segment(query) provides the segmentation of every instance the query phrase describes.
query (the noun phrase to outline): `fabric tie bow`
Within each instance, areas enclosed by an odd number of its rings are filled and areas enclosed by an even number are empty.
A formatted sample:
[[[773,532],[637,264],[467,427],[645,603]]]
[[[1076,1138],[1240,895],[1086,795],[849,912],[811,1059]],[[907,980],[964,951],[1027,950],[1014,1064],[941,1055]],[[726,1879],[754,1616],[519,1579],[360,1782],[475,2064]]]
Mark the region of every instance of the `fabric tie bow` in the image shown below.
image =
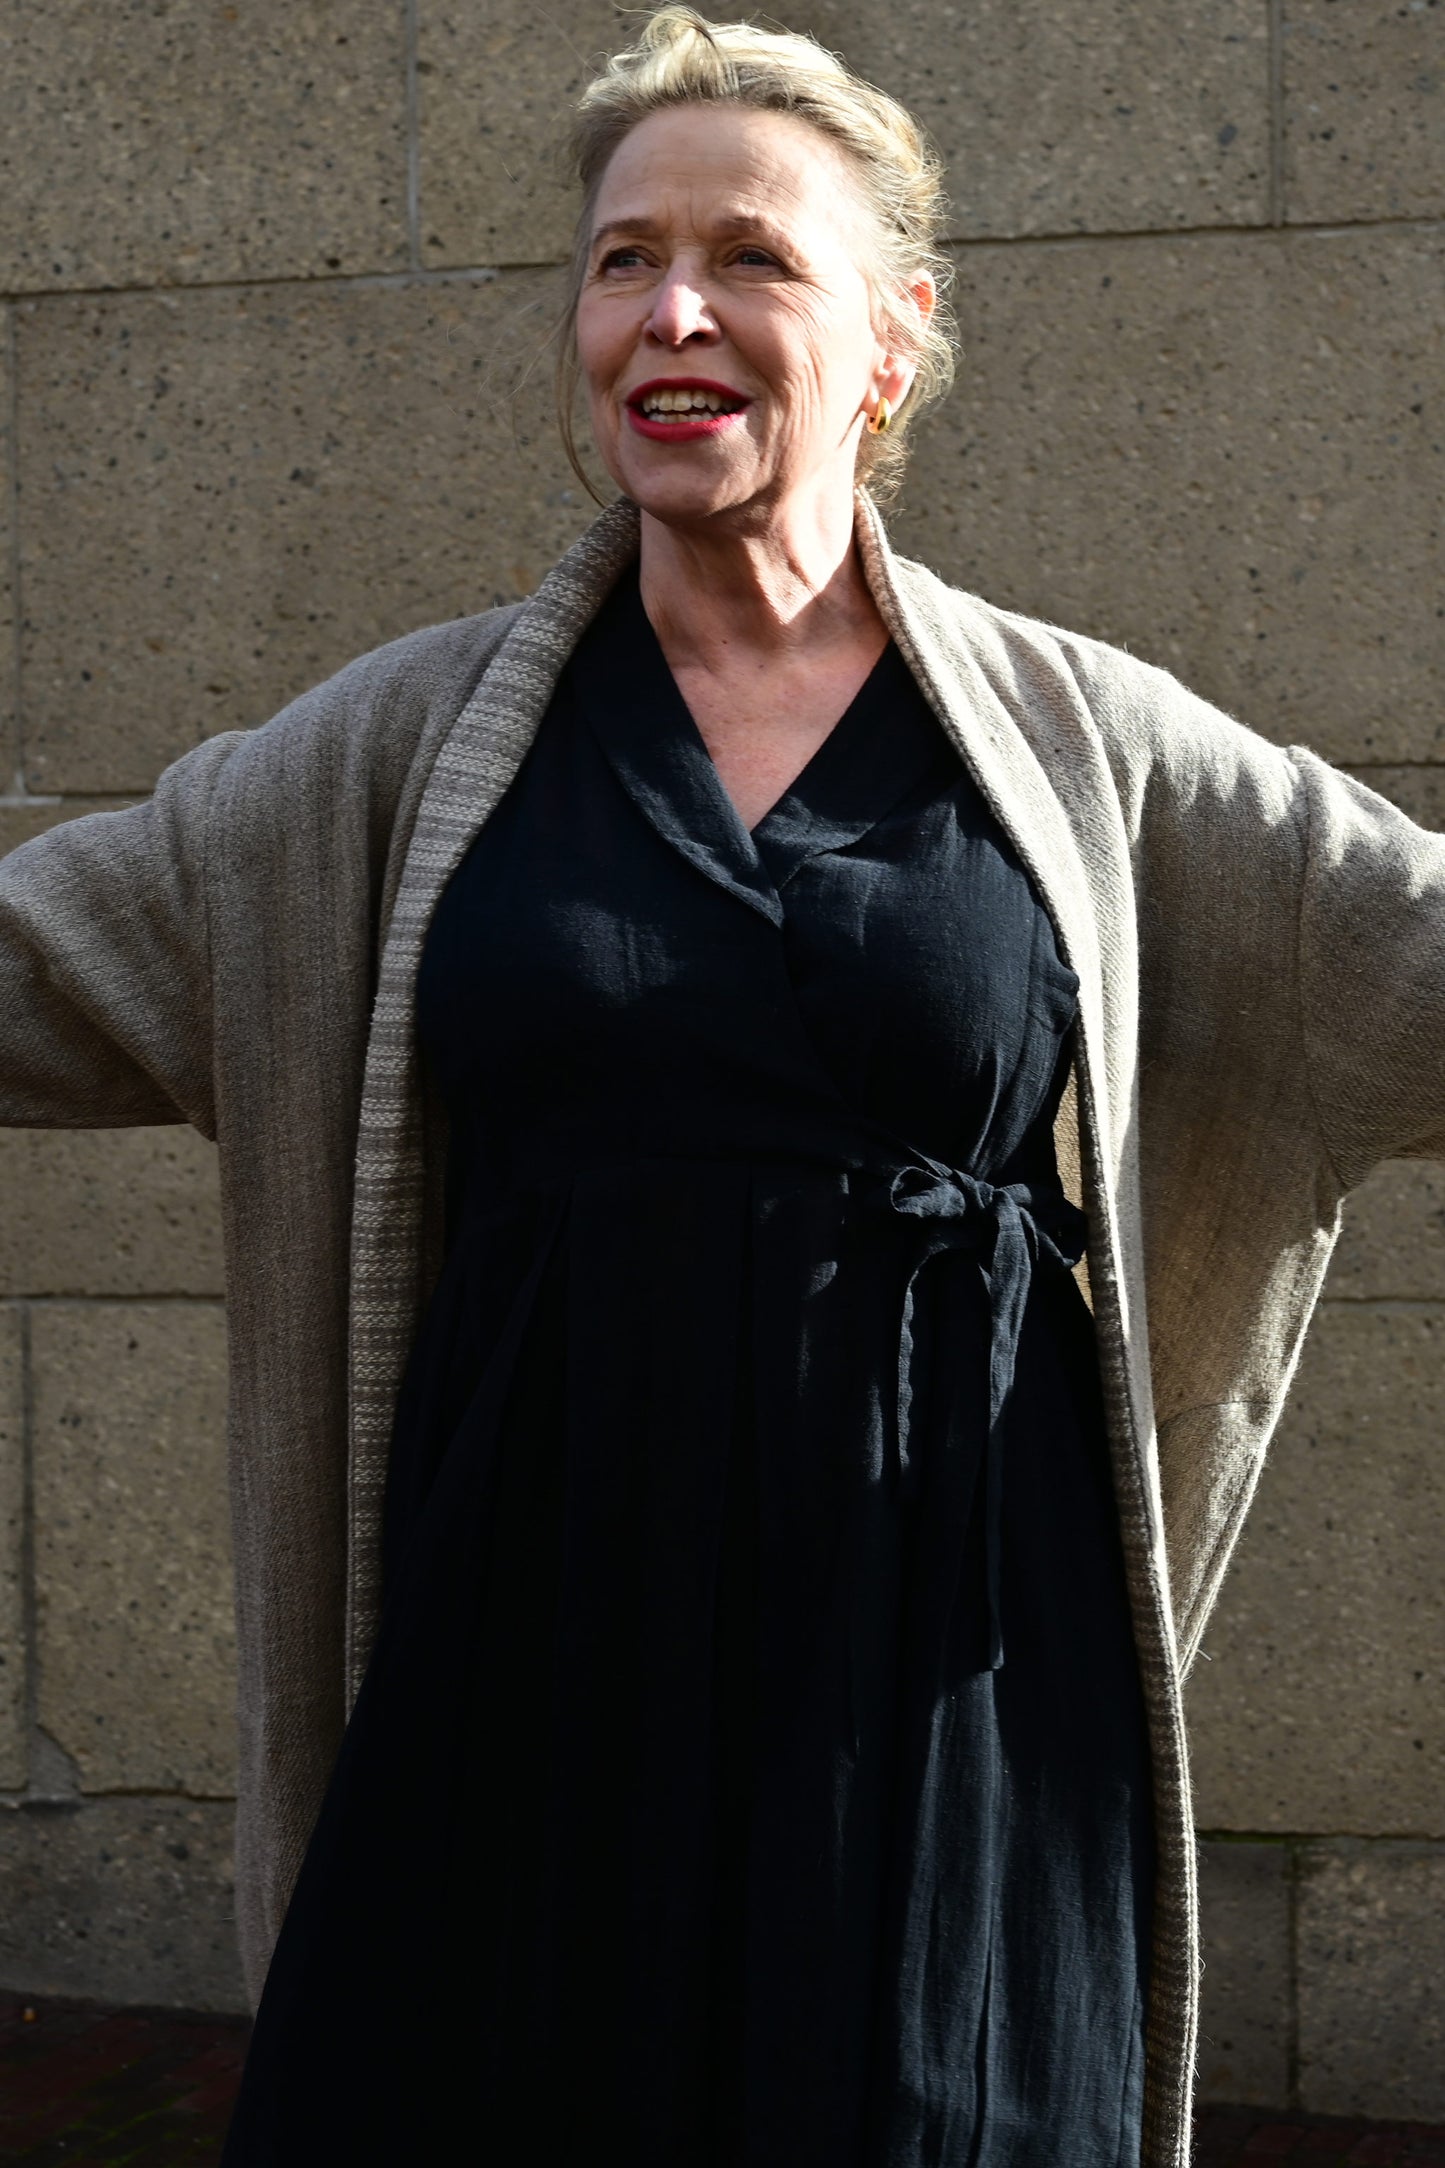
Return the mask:
[[[904,1287],[898,1340],[897,1445],[901,1481],[906,1493],[918,1479],[910,1433],[919,1380],[914,1322],[919,1279],[938,1259],[962,1252],[978,1266],[989,1306],[988,1403],[984,1461],[984,1536],[987,1616],[987,1670],[998,1670],[1004,1664],[1000,1601],[1005,1430],[1023,1320],[1034,1271],[1041,1264],[1068,1272],[1083,1256],[1088,1223],[1057,1184],[996,1186],[922,1157],[894,1171],[880,1200],[892,1213],[919,1222],[919,1243],[909,1262]],[[969,1412],[955,1392],[946,1413],[946,1440],[949,1451],[965,1451]]]

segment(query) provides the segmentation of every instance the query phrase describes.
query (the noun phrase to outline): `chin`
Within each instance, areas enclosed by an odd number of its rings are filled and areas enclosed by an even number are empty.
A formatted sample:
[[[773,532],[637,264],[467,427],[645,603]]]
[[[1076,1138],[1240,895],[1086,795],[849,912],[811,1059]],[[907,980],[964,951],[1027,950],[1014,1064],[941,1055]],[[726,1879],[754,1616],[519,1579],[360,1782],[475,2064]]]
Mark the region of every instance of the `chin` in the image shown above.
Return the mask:
[[[637,488],[626,491],[643,512],[664,524],[682,527],[716,519],[744,509],[743,505],[720,493],[662,487],[653,489]]]
[[[757,491],[745,485],[741,477],[720,473],[659,472],[655,466],[620,462],[611,471],[617,486],[644,512],[666,524],[683,525],[746,512],[756,501]]]

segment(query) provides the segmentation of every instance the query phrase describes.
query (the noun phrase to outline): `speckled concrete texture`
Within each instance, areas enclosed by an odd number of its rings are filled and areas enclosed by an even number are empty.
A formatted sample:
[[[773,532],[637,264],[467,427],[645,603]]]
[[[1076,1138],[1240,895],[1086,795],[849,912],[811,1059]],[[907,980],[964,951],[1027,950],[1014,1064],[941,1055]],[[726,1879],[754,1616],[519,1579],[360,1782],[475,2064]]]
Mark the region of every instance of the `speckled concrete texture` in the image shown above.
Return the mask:
[[[594,510],[558,445],[545,347],[556,298],[555,274],[543,272],[425,287],[276,287],[22,304],[19,365],[27,418],[20,468],[28,511],[22,550],[26,613],[24,761],[32,790],[148,790],[162,765],[217,729],[258,723],[352,658],[407,630],[527,593]]]
[[[0,1807],[0,1986],[47,1994],[89,1996],[130,2004],[163,2003],[191,2009],[241,2012],[246,2006],[235,1952],[233,1918],[233,1809],[228,1802],[117,1798],[60,1806]]]
[[[1273,1446],[1233,1565],[1188,1690],[1199,1826],[1210,1830],[1445,1837],[1445,1582],[1445,1467],[1439,1446],[1445,1423],[1445,1307],[1419,1302],[1356,1304],[1326,1304],[1310,1335],[1285,1421]]]
[[[216,1152],[196,1131],[177,1128],[57,1132],[0,1129],[0,1195],[6,1202],[0,1217],[0,1296],[21,1292],[35,1296],[221,1295],[223,1285]]]
[[[18,1305],[0,1303],[0,1790],[21,1790],[27,1782],[27,1639],[25,1619],[24,1502],[25,1498],[23,1317]]]
[[[1282,0],[1282,75],[1287,217],[1303,222],[1445,216],[1445,0]]]
[[[418,0],[419,233],[422,259],[428,266],[523,265],[560,261],[570,247],[576,208],[566,181],[565,149],[572,105],[606,53],[627,42],[641,19],[606,0],[571,0],[564,10],[538,7],[525,0],[493,0],[483,9],[458,0]]]
[[[1445,232],[1221,236],[992,248],[962,254],[957,295],[965,352],[955,398],[923,426],[898,540],[950,578],[999,602],[1126,645],[1278,741],[1302,741],[1339,762],[1402,763],[1445,757],[1445,524],[1439,516],[1445,480]]]
[[[1139,6],[1136,0],[978,0],[940,7],[935,0],[911,0],[883,10],[858,0],[809,0],[787,20],[812,32],[909,106],[932,134],[946,160],[954,236],[972,238],[1253,224],[1267,217],[1269,158],[1267,15],[1253,0],[1184,0],[1168,7]]]
[[[1381,1165],[1346,1201],[1341,1232],[1326,1284],[1326,1296],[1351,1301],[1445,1301],[1445,1167],[1436,1162],[1400,1161]]]
[[[1369,787],[1385,797],[1418,824],[1435,829],[1445,829],[1445,765],[1427,763],[1402,766],[1353,766],[1349,771]]]
[[[1434,1846],[1336,1844],[1302,1849],[1298,1931],[1300,2089],[1303,2106],[1323,2113],[1397,2116],[1433,2120],[1445,2117],[1445,2007],[1438,1988],[1445,1971],[1445,1850]]]
[[[386,0],[249,0],[247,5],[155,0],[11,0],[0,20],[0,287],[12,292],[402,269],[407,262],[404,10]]]
[[[1198,2067],[1199,2096],[1205,2101],[1271,2105],[1287,2098],[1289,2077],[1289,1855],[1285,1845],[1205,1840],[1199,1847],[1199,1873],[1203,1970]]]
[[[224,1456],[224,1317],[216,1303],[42,1304],[32,1309],[39,1723],[75,1764],[81,1789],[181,1791],[222,1796],[234,1790],[232,1586]]]
[[[947,163],[953,234],[970,237],[1249,224],[1268,215],[1269,132],[1266,12],[1249,0],[1189,0],[1166,9],[1140,7],[1135,0],[1081,0],[1066,10],[1047,0],[987,0],[965,7],[918,0],[884,10],[854,0],[800,0],[784,17],[789,28],[813,35],[910,108],[931,132]],[[529,263],[561,256],[570,245],[574,207],[566,189],[564,155],[570,104],[587,81],[594,56],[625,40],[635,24],[606,0],[584,0],[561,15],[509,0],[480,11],[424,0],[420,9],[421,245],[427,264]]]

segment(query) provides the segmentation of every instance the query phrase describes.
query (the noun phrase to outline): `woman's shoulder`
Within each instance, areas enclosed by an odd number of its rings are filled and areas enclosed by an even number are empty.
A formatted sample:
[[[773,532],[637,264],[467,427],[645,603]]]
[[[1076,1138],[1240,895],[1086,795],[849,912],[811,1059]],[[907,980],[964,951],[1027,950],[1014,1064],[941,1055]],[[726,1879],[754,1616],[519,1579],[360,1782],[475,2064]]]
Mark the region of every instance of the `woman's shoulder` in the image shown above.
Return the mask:
[[[947,582],[923,564],[899,558],[897,572],[915,607],[956,648],[965,649],[1021,724],[1043,714],[1055,729],[1064,717],[1096,738],[1126,801],[1143,789],[1168,792],[1171,784],[1192,799],[1211,785],[1231,795],[1244,781],[1281,803],[1293,797],[1296,787],[1295,755],[1189,686],[1168,669],[1136,655],[1126,647],[996,603]]]
[[[236,734],[233,762],[257,776],[278,769],[293,771],[311,761],[334,771],[338,761],[353,772],[373,767],[403,774],[434,734],[451,726],[499,648],[522,605],[512,604],[408,632],[352,659],[330,677],[300,694],[260,727]]]
[[[235,731],[186,755],[161,777],[153,803],[173,802],[202,841],[208,878],[253,898],[314,882],[352,884],[360,896],[370,896],[415,811],[437,753],[504,640],[518,608],[514,605],[416,630],[357,657],[256,728]]]

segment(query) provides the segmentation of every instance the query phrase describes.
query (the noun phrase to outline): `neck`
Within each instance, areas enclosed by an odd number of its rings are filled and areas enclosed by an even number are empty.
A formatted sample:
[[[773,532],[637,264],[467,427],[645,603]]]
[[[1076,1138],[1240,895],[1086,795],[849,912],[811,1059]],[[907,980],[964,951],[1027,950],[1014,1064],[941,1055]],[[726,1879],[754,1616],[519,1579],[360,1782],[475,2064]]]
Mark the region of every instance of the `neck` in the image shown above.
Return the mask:
[[[759,661],[796,655],[882,626],[864,576],[854,534],[854,505],[851,491],[822,508],[810,507],[808,517],[781,518],[776,512],[732,525],[709,521],[674,526],[644,511],[641,524],[640,589],[647,614],[671,662],[714,668],[750,655]]]

